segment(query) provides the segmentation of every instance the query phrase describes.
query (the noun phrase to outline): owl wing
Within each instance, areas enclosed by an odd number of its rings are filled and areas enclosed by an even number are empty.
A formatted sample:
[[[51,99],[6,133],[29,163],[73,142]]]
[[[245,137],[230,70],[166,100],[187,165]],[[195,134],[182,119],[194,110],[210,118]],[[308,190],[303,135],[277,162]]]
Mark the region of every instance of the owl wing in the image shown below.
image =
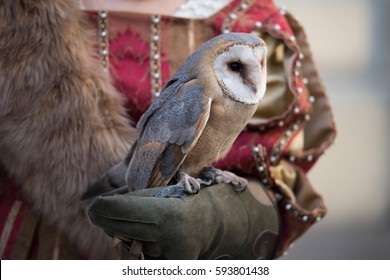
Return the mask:
[[[132,189],[138,189],[150,187],[154,187],[166,185],[176,173],[188,153],[196,143],[200,136],[209,118],[210,112],[211,99],[204,94],[203,89],[196,80],[192,80],[185,83],[173,83],[164,89],[160,96],[143,116],[140,120],[137,126],[139,132],[137,144],[132,151],[129,160],[129,164],[126,176],[127,184]]]

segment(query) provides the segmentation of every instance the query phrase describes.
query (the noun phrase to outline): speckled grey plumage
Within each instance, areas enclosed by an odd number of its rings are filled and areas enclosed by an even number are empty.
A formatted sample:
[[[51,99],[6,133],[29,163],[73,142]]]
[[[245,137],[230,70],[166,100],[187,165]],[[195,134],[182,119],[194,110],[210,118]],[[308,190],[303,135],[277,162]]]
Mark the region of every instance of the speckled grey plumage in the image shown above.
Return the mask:
[[[127,184],[132,187],[139,188],[146,188],[149,184],[151,174],[156,165],[156,161],[159,161],[158,167],[163,177],[157,184],[166,184],[175,174],[179,166],[174,163],[181,162],[184,158],[185,154],[180,152],[181,148],[186,149],[192,144],[195,132],[198,128],[198,122],[200,115],[205,111],[205,104],[203,99],[202,88],[196,85],[192,86],[188,86],[181,84],[175,83],[164,89],[164,94],[167,98],[161,98],[154,103],[141,119],[137,127],[139,131],[137,146],[135,149],[136,156],[130,159],[127,175]]]

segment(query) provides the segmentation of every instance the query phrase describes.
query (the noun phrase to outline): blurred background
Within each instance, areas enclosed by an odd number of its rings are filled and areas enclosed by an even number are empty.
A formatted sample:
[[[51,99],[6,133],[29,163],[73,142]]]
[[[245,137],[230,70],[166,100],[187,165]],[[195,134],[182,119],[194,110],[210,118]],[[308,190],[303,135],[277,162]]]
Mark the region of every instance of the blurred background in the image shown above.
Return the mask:
[[[342,1],[332,0],[274,0],[278,6],[284,6],[297,18],[305,28],[312,51],[324,83],[326,87],[333,110],[338,133],[335,143],[319,161],[309,174],[309,178],[315,188],[323,195],[329,211],[325,219],[316,225],[298,240],[283,259],[390,259],[390,123],[390,0],[346,0]]]

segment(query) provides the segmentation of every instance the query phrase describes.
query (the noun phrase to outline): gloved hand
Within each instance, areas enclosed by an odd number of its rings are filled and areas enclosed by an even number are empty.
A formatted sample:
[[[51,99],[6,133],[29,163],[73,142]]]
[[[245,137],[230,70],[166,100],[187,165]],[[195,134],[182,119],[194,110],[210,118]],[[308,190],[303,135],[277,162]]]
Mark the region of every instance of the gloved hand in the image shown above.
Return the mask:
[[[93,223],[101,227],[112,237],[118,237],[129,242],[136,240],[142,242],[142,251],[146,258],[181,259],[213,259],[220,258],[243,259],[269,259],[274,258],[280,229],[277,209],[264,188],[256,181],[250,179],[247,190],[238,193],[233,190],[232,186],[225,184],[215,185],[201,189],[199,193],[194,195],[185,195],[180,198],[170,198],[152,197],[160,188],[140,190],[127,194],[96,198],[90,204],[88,214]]]

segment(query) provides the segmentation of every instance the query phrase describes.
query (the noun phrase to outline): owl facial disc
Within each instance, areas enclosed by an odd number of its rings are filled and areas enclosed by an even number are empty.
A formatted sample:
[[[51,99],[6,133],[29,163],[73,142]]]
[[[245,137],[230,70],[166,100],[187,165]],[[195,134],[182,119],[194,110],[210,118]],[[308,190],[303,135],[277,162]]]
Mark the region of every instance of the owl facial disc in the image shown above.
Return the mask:
[[[217,79],[226,94],[231,98],[245,104],[252,105],[256,104],[261,100],[264,95],[266,86],[266,57],[267,49],[265,45],[254,46],[250,45],[238,44],[230,47],[225,51],[218,55],[215,62],[214,67]]]

